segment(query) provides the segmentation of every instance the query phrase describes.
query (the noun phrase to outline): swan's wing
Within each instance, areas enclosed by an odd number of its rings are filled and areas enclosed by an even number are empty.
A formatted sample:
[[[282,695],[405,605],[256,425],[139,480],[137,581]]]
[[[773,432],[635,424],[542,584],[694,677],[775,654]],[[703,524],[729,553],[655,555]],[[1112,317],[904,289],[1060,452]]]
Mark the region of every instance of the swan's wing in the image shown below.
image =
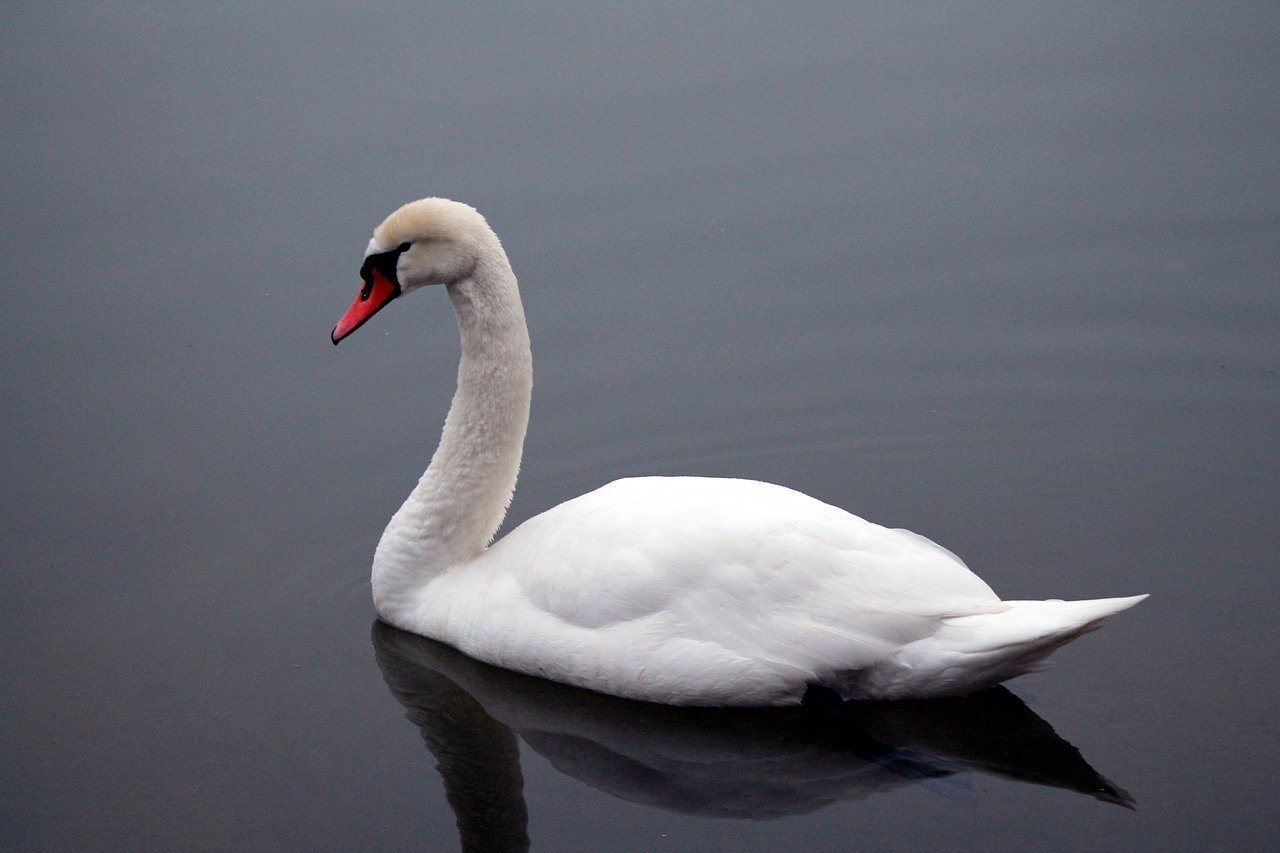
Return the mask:
[[[644,478],[616,482],[530,520],[492,547],[482,560],[438,581],[454,587],[438,599],[451,602],[448,633],[466,652],[510,667],[632,696],[636,692],[610,680],[666,679],[705,698],[714,688],[708,679],[721,679],[724,691],[741,691],[744,684],[802,684],[826,672],[856,669],[881,662],[904,645],[932,634],[943,616],[989,611],[1000,604],[996,595],[955,557],[922,537],[882,528],[789,489],[752,481],[687,478]],[[469,617],[502,609],[502,620]]]
[[[682,600],[715,608],[751,606],[831,612],[901,613],[925,616],[954,615],[965,601],[999,601],[992,590],[949,551],[918,534],[881,527],[792,490],[758,481],[656,477],[622,480],[561,505],[527,522],[491,549],[494,562],[510,571],[530,598],[561,619],[594,628],[665,609]]]

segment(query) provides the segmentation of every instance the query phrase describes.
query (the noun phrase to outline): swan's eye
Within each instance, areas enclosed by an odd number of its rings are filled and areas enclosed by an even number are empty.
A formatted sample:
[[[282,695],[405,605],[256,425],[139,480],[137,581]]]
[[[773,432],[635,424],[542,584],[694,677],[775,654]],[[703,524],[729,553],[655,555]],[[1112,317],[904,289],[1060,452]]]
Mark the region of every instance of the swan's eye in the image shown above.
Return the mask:
[[[372,291],[373,285],[373,270],[378,270],[389,281],[395,283],[398,288],[397,267],[399,256],[410,247],[411,242],[406,242],[389,251],[366,256],[360,270],[360,276],[364,283],[360,293],[360,300],[364,301],[368,299]]]

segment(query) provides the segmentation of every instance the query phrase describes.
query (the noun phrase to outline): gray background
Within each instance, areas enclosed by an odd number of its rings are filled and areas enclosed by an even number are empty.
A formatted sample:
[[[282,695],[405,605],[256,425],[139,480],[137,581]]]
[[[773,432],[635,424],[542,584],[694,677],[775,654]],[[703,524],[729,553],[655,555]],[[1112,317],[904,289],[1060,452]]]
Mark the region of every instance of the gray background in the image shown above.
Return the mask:
[[[3,116],[3,517],[0,544],[0,847],[449,847],[458,836],[431,758],[384,684],[369,644],[368,562],[378,534],[427,461],[452,392],[457,343],[448,303],[437,291],[392,306],[336,351],[327,332],[354,295],[368,231],[397,204],[431,193],[474,203],[502,235],[521,281],[535,347],[536,396],[521,483],[508,525],[623,474],[686,473],[767,478],[946,544],[1008,598],[1154,595],[1014,688],[1092,763],[1138,800],[1133,813],[1066,792],[967,775],[969,794],[951,799],[921,785],[772,822],[702,819],[624,802],[566,776],[523,748],[530,835],[539,849],[850,847],[1256,847],[1276,840],[1278,310],[1280,306],[1280,15],[1275,4],[655,5],[376,5],[268,4],[0,5]]]

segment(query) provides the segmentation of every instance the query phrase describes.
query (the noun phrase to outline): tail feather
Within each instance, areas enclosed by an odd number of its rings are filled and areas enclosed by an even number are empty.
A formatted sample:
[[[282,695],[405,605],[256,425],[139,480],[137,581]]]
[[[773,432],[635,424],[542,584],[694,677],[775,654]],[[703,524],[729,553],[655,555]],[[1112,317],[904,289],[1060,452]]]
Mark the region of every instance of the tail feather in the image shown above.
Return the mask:
[[[1128,597],[1078,601],[1006,601],[1007,608],[999,612],[944,618],[938,631],[929,637],[906,646],[895,657],[899,668],[879,686],[882,695],[946,695],[964,693],[1001,682],[1039,668],[1041,661],[1056,649],[1099,626],[1103,618],[1130,608],[1145,599],[1147,594]]]
[[[1100,626],[1101,619],[1132,607],[1147,598],[1146,594],[1127,597],[1073,601],[1052,600],[1038,601],[1005,601],[1009,608],[1001,612],[948,618],[944,620],[944,627],[934,636],[954,651],[969,654],[997,653],[1001,651],[1073,639]]]

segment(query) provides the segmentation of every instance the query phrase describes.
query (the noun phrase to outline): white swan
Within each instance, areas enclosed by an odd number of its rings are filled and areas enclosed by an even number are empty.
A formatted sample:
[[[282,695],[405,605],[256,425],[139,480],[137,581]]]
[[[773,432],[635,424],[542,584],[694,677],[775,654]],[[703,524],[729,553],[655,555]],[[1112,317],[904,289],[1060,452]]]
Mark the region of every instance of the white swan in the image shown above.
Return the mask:
[[[361,271],[364,288],[331,334],[335,345],[397,296],[427,285],[445,284],[455,309],[463,343],[457,390],[432,462],[383,535],[373,558],[372,585],[376,610],[388,623],[438,640],[499,666],[619,696],[668,704],[765,706],[798,703],[811,685],[826,686],[845,698],[928,697],[964,693],[1028,672],[1047,654],[1147,596],[1081,601],[1003,601],[952,553],[915,533],[881,527],[785,487],[747,480],[655,476],[617,481],[535,516],[489,547],[513,495],[528,418],[533,375],[529,340],[516,280],[500,242],[479,212],[461,203],[430,197],[402,206],[374,230]]]

